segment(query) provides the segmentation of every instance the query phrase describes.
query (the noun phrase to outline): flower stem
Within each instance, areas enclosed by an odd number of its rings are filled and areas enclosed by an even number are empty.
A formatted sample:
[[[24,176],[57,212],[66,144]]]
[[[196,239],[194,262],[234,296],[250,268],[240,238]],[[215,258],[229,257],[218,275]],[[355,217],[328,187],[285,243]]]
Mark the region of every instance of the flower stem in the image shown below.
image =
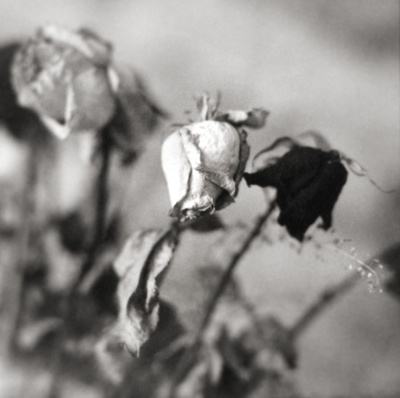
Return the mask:
[[[194,362],[196,354],[201,346],[202,339],[215,311],[216,307],[230,280],[235,269],[239,262],[250,247],[252,243],[260,234],[265,223],[273,212],[276,206],[276,202],[274,200],[270,205],[266,212],[259,217],[240,248],[232,258],[215,291],[211,298],[201,324],[197,331],[193,342],[182,357],[177,366],[175,372],[169,392],[169,398],[173,398],[177,387],[181,381],[185,378]]]
[[[107,185],[110,166],[111,154],[111,144],[107,125],[100,133],[100,150],[101,164],[96,184],[95,199],[95,215],[93,229],[93,237],[86,257],[83,263],[78,277],[68,294],[64,298],[61,310],[61,315],[63,320],[63,324],[59,332],[53,358],[53,372],[52,379],[47,397],[50,398],[58,398],[60,395],[60,380],[62,364],[63,346],[68,334],[75,315],[76,303],[79,296],[79,287],[82,281],[95,264],[103,242],[107,224],[106,224],[108,200]]]
[[[16,244],[9,243],[11,250],[15,250],[14,256],[17,258],[16,262],[10,259],[10,268],[6,278],[7,284],[13,288],[7,290],[7,296],[2,299],[6,299],[8,310],[8,321],[4,322],[6,326],[5,336],[2,342],[5,346],[9,356],[13,348],[15,348],[15,340],[21,319],[24,282],[23,283],[25,269],[29,260],[29,255],[35,219],[34,220],[38,166],[38,149],[34,141],[33,131],[27,131],[28,145],[28,152],[26,164],[26,179],[21,196],[22,201],[21,205],[21,222],[18,229]]]
[[[111,150],[111,143],[108,137],[107,128],[105,128],[102,133],[100,147],[101,164],[97,180],[95,196],[95,216],[93,230],[93,236],[85,261],[82,266],[78,279],[76,283],[76,288],[80,283],[81,281],[94,265],[105,234],[106,226],[107,211],[108,199],[107,184],[110,166]]]

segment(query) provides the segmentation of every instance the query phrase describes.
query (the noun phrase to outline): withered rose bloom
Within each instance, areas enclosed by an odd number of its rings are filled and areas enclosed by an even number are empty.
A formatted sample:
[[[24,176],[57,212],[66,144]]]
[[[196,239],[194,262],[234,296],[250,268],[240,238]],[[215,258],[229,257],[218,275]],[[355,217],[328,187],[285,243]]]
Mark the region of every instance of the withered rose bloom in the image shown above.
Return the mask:
[[[277,204],[280,210],[280,214],[278,220],[279,224],[286,227],[290,235],[298,240],[302,241],[307,230],[320,216],[322,220],[322,228],[329,229],[332,224],[332,213],[336,202],[347,179],[348,172],[341,162],[341,156],[339,152],[333,150],[325,151],[315,148],[295,145],[275,162],[252,174],[244,173],[244,178],[249,185],[257,185],[263,187],[273,187],[277,189]]]
[[[94,33],[84,28],[75,32],[53,26],[48,26],[39,30],[36,35],[20,47],[14,58],[12,66],[12,82],[19,104],[36,112],[44,123],[58,138],[65,139],[71,133],[86,131],[99,131],[107,125],[112,143],[128,156],[135,155],[142,145],[143,136],[154,130],[161,116],[166,116],[150,98],[141,80],[132,69],[113,63],[112,46]]]
[[[36,36],[21,46],[14,59],[12,67],[12,81],[20,105],[31,109],[37,112],[50,130],[61,138],[65,138],[72,132],[88,130],[97,130],[104,126],[112,117],[115,111],[115,103],[109,67],[111,60],[111,46],[93,33],[87,30],[73,32],[53,26],[49,26],[39,30]]]
[[[224,121],[210,120],[205,120],[184,126],[173,133],[165,141],[162,148],[162,166],[167,181],[172,207],[170,215],[178,218],[182,221],[195,218],[203,214],[212,213],[216,210],[222,209],[232,203],[237,194],[249,154],[249,147],[246,141],[247,135],[242,126],[252,127],[255,123],[260,128],[265,122],[267,111],[257,110],[259,112],[231,112],[220,116],[213,115],[213,119],[220,119]],[[252,120],[248,123],[250,116],[253,120],[256,114],[258,119],[257,123]]]

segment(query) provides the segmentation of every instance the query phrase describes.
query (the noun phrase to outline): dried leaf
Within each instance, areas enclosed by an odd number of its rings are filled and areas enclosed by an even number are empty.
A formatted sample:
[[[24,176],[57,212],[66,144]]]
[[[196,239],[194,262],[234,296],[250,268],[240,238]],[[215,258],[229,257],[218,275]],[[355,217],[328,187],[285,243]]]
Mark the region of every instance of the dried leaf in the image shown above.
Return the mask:
[[[116,322],[105,337],[106,343],[101,345],[107,349],[123,346],[133,355],[138,356],[141,347],[148,339],[157,326],[159,305],[158,290],[161,274],[165,271],[171,260],[177,241],[176,230],[171,230],[165,233],[159,230],[140,230],[133,234],[128,240],[114,264],[114,268],[120,280],[117,292],[117,299],[119,307],[119,314]]]
[[[167,113],[158,106],[149,93],[141,77],[135,71],[130,68],[120,66],[109,68],[108,74],[116,97],[116,112],[110,126],[112,130],[111,138],[119,150],[125,153],[136,153],[140,151],[147,136],[154,132],[161,119],[168,117]]]
[[[296,137],[296,141],[301,145],[305,146],[309,146],[326,151],[330,151],[332,148],[328,140],[320,133],[313,131],[307,131],[300,134]],[[314,143],[314,145],[310,145],[307,138],[311,138]]]
[[[281,137],[275,141],[268,147],[260,151],[254,156],[252,164],[253,172],[256,172],[276,163],[280,157],[281,157],[296,145],[296,141],[290,137]]]
[[[391,193],[396,191],[394,190],[385,190],[378,185],[370,176],[367,169],[364,167],[359,163],[353,159],[341,152],[342,161],[346,164],[351,172],[356,175],[362,177],[366,177],[370,182],[373,185],[379,190],[382,192],[387,193]]]

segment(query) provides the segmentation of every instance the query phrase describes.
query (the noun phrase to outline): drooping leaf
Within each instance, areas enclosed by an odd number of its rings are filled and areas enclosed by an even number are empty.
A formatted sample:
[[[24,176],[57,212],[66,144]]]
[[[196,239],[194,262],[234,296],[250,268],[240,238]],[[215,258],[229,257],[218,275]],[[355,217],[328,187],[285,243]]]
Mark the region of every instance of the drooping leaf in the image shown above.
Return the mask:
[[[159,305],[158,290],[162,274],[168,266],[172,258],[177,242],[177,231],[173,229],[165,232],[158,230],[141,230],[134,233],[128,240],[114,263],[114,268],[120,280],[117,292],[117,298],[119,309],[118,319],[103,338],[102,348],[114,350],[123,347],[133,355],[138,356],[141,347],[148,339],[157,326]]]
[[[254,156],[252,164],[253,172],[256,172],[278,162],[276,161],[297,144],[294,139],[290,137],[282,137],[274,141],[269,147],[265,148],[260,151]]]

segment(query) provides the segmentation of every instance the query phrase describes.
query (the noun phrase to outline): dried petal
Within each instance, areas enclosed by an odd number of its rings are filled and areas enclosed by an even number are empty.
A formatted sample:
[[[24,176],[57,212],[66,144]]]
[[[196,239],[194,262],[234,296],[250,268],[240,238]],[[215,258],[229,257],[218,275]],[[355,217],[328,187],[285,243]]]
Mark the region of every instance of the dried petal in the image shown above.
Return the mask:
[[[203,213],[211,213],[216,209],[220,209],[232,202],[237,193],[237,186],[241,178],[248,155],[248,148],[245,142],[245,136],[230,124],[212,121],[205,121],[186,126],[176,131],[164,142],[162,150],[162,165],[167,180],[172,206],[171,215],[183,219],[194,218]]]

